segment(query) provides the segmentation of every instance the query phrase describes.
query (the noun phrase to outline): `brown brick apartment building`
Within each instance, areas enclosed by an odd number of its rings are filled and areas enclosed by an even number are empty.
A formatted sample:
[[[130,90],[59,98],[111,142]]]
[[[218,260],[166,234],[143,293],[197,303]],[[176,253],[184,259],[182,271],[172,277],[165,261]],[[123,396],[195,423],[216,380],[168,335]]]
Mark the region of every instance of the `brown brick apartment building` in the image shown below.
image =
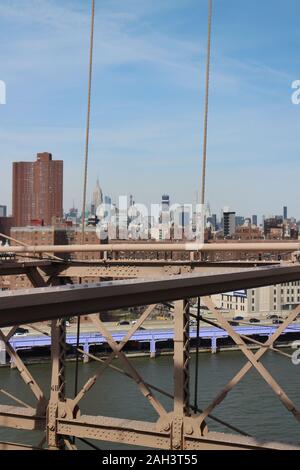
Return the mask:
[[[38,153],[36,162],[17,162],[13,163],[13,211],[15,226],[20,227],[24,227],[30,225],[33,220],[39,220],[45,225],[51,225],[54,218],[61,218],[63,215],[63,161],[53,160],[51,153]]]

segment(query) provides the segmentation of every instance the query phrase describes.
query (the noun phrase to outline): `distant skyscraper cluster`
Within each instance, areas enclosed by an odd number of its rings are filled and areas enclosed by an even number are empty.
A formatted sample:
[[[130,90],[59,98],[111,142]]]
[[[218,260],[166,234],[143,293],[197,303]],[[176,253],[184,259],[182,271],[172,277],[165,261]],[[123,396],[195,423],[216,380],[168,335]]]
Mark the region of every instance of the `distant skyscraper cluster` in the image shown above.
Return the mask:
[[[13,165],[12,216],[8,217],[7,205],[0,205],[0,232],[9,235],[11,227],[45,226],[49,227],[63,223],[67,226],[79,227],[82,217],[75,205],[64,215],[63,210],[63,161],[53,159],[52,153],[37,153],[36,161],[26,162],[15,162]],[[148,239],[160,240],[181,239],[195,239],[199,215],[192,204],[171,204],[170,194],[164,193],[161,198],[158,213],[142,213],[141,204],[136,204],[134,196],[130,195],[129,200],[122,209],[113,203],[110,196],[104,194],[98,177],[89,203],[86,209],[85,222],[87,227],[94,228],[103,222],[102,228],[109,238]],[[247,217],[238,214],[228,208],[224,208],[220,219],[216,214],[212,214],[208,203],[203,219],[205,223],[204,228],[204,241],[228,239],[242,241],[248,240],[279,239],[299,239],[300,222],[292,217],[288,218],[288,207],[284,205],[282,215],[267,217],[263,216],[263,223],[259,225],[257,214]],[[112,222],[107,222],[106,217],[108,209],[114,214]]]

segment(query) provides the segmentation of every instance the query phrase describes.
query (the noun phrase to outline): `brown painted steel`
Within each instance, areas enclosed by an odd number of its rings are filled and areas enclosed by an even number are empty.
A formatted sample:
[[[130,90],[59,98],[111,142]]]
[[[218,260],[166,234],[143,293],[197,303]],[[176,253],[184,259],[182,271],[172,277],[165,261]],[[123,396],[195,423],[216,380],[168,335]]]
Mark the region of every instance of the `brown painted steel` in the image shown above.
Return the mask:
[[[189,305],[186,299],[200,295],[201,297],[234,289],[255,287],[300,280],[300,265],[282,265],[270,267],[248,269],[226,268],[228,272],[224,272],[224,268],[202,267],[202,275],[190,275],[172,276],[156,279],[106,282],[90,287],[76,286],[48,287],[0,293],[0,326],[52,319],[52,375],[50,401],[46,412],[46,401],[40,388],[9,344],[9,340],[16,330],[16,326],[7,334],[0,333],[8,352],[16,363],[23,379],[29,386],[40,404],[35,410],[24,403],[24,407],[16,406],[0,406],[0,426],[29,430],[47,430],[47,448],[76,450],[68,437],[74,437],[127,444],[158,449],[191,450],[237,450],[274,449],[283,450],[300,449],[298,446],[269,442],[262,442],[249,437],[209,432],[205,419],[252,367],[256,368],[287,408],[299,419],[299,412],[278,384],[260,362],[262,356],[299,313],[300,307],[296,308],[255,355],[216,309],[208,297],[205,302],[215,314],[220,324],[241,349],[249,361],[212,403],[198,415],[191,415],[189,407]],[[99,330],[106,338],[112,350],[111,354],[101,365],[96,376],[89,379],[75,399],[68,399],[65,395],[65,327],[61,317],[77,314],[82,315],[100,310],[151,304],[132,328],[121,343],[116,343],[97,315],[92,316]],[[124,345],[149,316],[155,304],[165,300],[176,301],[174,337],[174,385],[173,410],[168,414],[151,391],[160,389],[144,381],[123,352]],[[124,373],[135,381],[141,392],[158,413],[158,421],[154,423],[135,421],[99,416],[81,416],[79,406],[81,399],[87,394],[103,371],[110,365],[116,355],[124,366]],[[24,270],[34,286],[45,286],[47,281],[35,265]],[[0,449],[16,450],[30,447],[12,443],[0,443]],[[13,401],[22,402],[8,392]],[[48,265],[40,268],[47,270],[53,267]]]
[[[0,451],[32,451],[41,450],[41,449],[34,447],[16,443],[4,442],[0,442]]]
[[[113,442],[139,446],[146,446],[150,448],[161,449],[168,449],[170,440],[170,431],[166,431],[161,427],[156,424],[142,421],[134,421],[123,419],[88,416],[83,416],[76,420],[58,420],[58,430],[60,434],[82,438]],[[266,450],[270,449],[275,450],[299,450],[300,446],[273,442],[261,441],[251,438],[238,436],[230,434],[216,433],[209,433],[208,435],[197,438],[189,435],[185,435],[186,445],[186,450],[254,450],[259,449]]]
[[[103,310],[110,310],[140,305],[144,305],[199,296],[205,296],[242,288],[252,288],[292,281],[298,281],[300,277],[300,265],[285,267],[285,266],[266,268],[260,268],[225,274],[218,274],[203,276],[196,275],[167,277],[162,279],[106,282],[90,287],[86,286],[68,286],[53,288],[35,289],[0,293],[0,326],[10,326],[19,323],[27,323],[53,319],[75,315],[82,315]]]
[[[9,428],[31,430],[44,430],[46,421],[45,422],[45,417],[38,415],[35,409],[31,408],[15,406],[4,405],[0,405],[0,426]]]
[[[291,252],[300,250],[300,242],[285,242],[264,242],[242,243],[209,243],[205,244],[199,243],[150,243],[138,244],[130,243],[110,244],[88,245],[52,245],[30,246],[14,246],[6,247],[0,246],[0,253],[28,253],[32,254],[53,253],[69,253],[92,252],[182,252],[247,252]]]

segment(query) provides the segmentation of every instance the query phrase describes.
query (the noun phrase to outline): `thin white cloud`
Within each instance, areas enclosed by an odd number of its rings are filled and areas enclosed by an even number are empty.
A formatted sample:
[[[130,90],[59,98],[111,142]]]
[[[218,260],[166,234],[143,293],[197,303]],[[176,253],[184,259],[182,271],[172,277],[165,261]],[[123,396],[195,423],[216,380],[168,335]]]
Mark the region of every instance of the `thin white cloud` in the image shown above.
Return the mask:
[[[179,97],[188,90],[191,94],[193,102],[186,105],[170,103],[170,111],[166,112],[158,105],[148,113],[148,109],[134,118],[129,113],[125,123],[116,116],[116,122],[106,122],[104,116],[94,124],[91,139],[91,175],[105,171],[105,178],[112,186],[106,190],[113,192],[116,187],[126,192],[132,183],[139,193],[150,197],[151,190],[150,176],[163,193],[166,185],[183,199],[190,200],[197,184],[200,168],[202,113],[200,94],[203,88],[205,29],[199,34],[203,41],[182,38],[155,28],[149,16],[154,15],[166,8],[175,8],[192,2],[188,0],[147,0],[97,1],[94,88],[101,88],[102,97],[107,93],[113,102],[113,90],[102,90],[102,78],[109,71],[122,76],[123,65],[150,68],[152,75],[175,89]],[[31,159],[37,151],[48,150],[66,161],[66,206],[76,194],[80,203],[82,161],[83,155],[85,101],[82,114],[74,128],[67,124],[60,128],[50,124],[39,126],[39,116],[48,110],[51,91],[68,95],[68,87],[84,89],[87,70],[89,31],[89,12],[86,2],[49,0],[1,0],[0,7],[2,46],[0,50],[1,72],[8,76],[8,84],[16,84],[21,96],[23,82],[32,86],[28,91],[31,100],[40,105],[33,124],[16,127],[14,120],[28,122],[25,108],[0,130],[2,169],[5,175],[10,173],[12,160]],[[297,155],[297,139],[288,138],[297,135],[296,122],[286,118],[286,111],[280,116],[280,108],[270,108],[268,113],[262,112],[265,105],[262,99],[254,112],[251,107],[252,95],[262,97],[276,93],[272,86],[289,82],[289,74],[261,62],[231,57],[229,48],[223,56],[213,46],[212,85],[213,113],[210,114],[208,174],[214,175],[215,181],[210,181],[211,199],[221,202],[225,190],[233,196],[233,189],[225,186],[241,174],[241,167],[266,160],[266,165],[273,164],[286,147],[293,156]],[[9,178],[5,178],[0,187],[0,197],[8,199],[11,189]],[[236,96],[238,103],[221,105],[218,100],[231,94]],[[54,122],[59,119],[65,101],[57,99],[58,107],[52,117]],[[131,97],[124,97],[123,107],[129,106]],[[114,169],[123,163],[121,176]],[[10,35],[5,25],[14,26]],[[107,99],[104,112],[110,107]],[[41,99],[46,89],[45,102]],[[243,113],[243,108],[252,110]],[[100,98],[99,109],[103,105]]]
[[[20,25],[20,33],[11,38],[1,52],[6,68],[14,70],[42,70],[46,66],[51,72],[51,68],[59,69],[83,63],[82,49],[88,45],[88,37],[89,18],[87,10],[72,8],[70,2],[66,2],[63,7],[61,2],[46,0],[36,0],[27,3],[20,10],[20,1],[9,2],[5,1],[0,6],[0,14],[3,19]],[[179,40],[153,31],[142,32],[138,33],[131,30],[132,22],[138,23],[139,17],[126,13],[113,13],[104,10],[100,12],[96,19],[95,65],[108,66],[144,62],[173,67],[190,67],[191,60],[198,55],[201,47],[190,41]],[[55,62],[50,62],[51,58],[55,58]]]

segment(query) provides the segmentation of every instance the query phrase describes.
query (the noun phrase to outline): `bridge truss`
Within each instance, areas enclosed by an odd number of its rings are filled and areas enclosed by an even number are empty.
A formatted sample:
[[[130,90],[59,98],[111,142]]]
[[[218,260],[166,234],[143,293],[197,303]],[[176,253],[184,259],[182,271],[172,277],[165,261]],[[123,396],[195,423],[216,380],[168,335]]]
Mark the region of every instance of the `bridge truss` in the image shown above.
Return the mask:
[[[34,287],[25,291],[8,291],[0,294],[0,339],[23,380],[35,398],[36,406],[27,405],[15,391],[0,390],[13,404],[0,406],[0,427],[42,432],[42,440],[35,446],[26,446],[19,443],[0,442],[0,448],[16,450],[53,449],[64,449],[75,450],[77,442],[103,441],[157,449],[187,450],[222,449],[300,449],[300,446],[259,440],[230,423],[226,423],[215,415],[218,407],[228,395],[252,369],[256,370],[289,413],[299,422],[300,410],[261,362],[262,357],[269,351],[288,356],[275,348],[275,341],[300,313],[300,307],[295,308],[265,343],[238,334],[212,302],[210,295],[240,288],[252,288],[292,281],[300,280],[300,268],[298,264],[285,264],[277,266],[250,267],[246,264],[210,266],[190,265],[191,271],[177,272],[184,264],[170,264],[141,263],[143,270],[124,275],[137,279],[102,282],[92,285],[70,284],[70,277],[95,276],[104,268],[102,262],[73,266],[57,262],[40,260],[20,263],[8,262],[1,265],[0,272],[6,275],[20,273],[26,275]],[[226,331],[245,356],[246,363],[203,410],[192,405],[190,397],[190,368],[189,333],[190,309],[189,298],[200,297],[209,310],[214,313],[215,325]],[[175,301],[174,323],[174,389],[171,393],[145,381],[124,352],[126,344],[149,317],[157,304],[166,301]],[[82,414],[81,404],[108,368],[121,376],[130,378],[154,410],[157,417],[156,422],[150,422]],[[82,316],[89,314],[97,331],[105,337],[111,351],[105,359],[101,359],[79,348],[79,353],[99,363],[97,371],[73,396],[68,396],[66,389],[66,329],[65,318],[74,315]],[[51,387],[44,392],[9,341],[19,325],[51,320]],[[140,305],[146,306],[138,321],[120,342],[116,342],[101,319],[100,311]],[[210,431],[210,420],[216,421],[224,427],[224,433]],[[167,396],[172,402],[171,412],[167,410],[161,401],[160,396]],[[249,342],[256,343],[256,353],[249,346]],[[9,332],[3,333],[3,327],[10,328]],[[159,277],[152,277],[156,268]],[[119,366],[114,365],[117,357]]]

